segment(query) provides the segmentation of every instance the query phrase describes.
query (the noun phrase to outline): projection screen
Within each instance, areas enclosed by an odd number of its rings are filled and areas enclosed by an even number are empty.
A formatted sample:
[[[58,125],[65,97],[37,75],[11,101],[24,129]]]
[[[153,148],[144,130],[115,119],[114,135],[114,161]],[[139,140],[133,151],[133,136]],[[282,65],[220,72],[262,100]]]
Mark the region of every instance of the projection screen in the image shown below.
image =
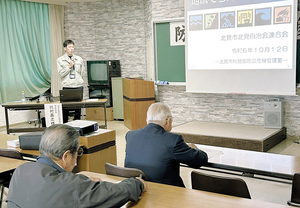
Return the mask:
[[[296,49],[297,1],[293,0],[186,0],[185,10],[186,30],[186,46],[185,50],[186,58],[186,92],[212,93],[255,94],[278,95],[295,95],[296,91]]]

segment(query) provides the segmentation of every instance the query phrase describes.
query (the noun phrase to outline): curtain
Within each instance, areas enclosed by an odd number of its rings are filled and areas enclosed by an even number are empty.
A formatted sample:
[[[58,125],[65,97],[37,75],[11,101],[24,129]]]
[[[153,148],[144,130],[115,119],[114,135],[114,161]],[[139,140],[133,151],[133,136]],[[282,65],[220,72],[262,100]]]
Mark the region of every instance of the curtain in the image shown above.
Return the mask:
[[[60,76],[59,78],[56,62],[56,59],[60,56],[65,53],[63,49],[64,33],[64,6],[56,5],[51,5],[50,3],[49,8],[50,29],[51,55],[52,70],[51,83],[51,90],[52,94],[54,97],[59,96],[59,91],[62,87],[61,82]]]
[[[21,0],[0,0],[0,97],[0,103],[12,101],[16,101],[21,99],[21,92],[24,91],[26,97],[33,97],[41,94],[47,90],[51,84],[51,60],[50,45],[49,22],[48,4],[37,3],[20,1]]]

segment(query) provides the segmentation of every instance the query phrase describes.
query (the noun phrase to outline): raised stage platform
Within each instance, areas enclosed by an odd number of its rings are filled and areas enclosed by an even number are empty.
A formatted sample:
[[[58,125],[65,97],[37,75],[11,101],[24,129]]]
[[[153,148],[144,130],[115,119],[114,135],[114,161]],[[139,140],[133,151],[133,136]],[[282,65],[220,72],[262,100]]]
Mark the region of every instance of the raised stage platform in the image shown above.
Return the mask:
[[[239,124],[221,123],[207,122],[197,121],[193,121],[177,126],[172,129],[172,133],[181,134],[186,142],[191,143],[208,145],[224,147],[265,152],[267,151],[285,139],[286,139],[286,128],[284,127],[280,129],[268,129],[263,126],[253,125]]]

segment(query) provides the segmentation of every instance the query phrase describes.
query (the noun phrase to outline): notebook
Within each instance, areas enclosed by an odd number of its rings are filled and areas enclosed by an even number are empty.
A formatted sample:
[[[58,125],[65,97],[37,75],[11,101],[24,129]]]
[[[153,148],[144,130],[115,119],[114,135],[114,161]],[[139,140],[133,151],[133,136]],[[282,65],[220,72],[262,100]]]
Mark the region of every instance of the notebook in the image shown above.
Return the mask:
[[[83,97],[83,93],[81,89],[69,89],[65,90],[61,90],[59,91],[60,95],[60,102],[67,102],[82,101]]]

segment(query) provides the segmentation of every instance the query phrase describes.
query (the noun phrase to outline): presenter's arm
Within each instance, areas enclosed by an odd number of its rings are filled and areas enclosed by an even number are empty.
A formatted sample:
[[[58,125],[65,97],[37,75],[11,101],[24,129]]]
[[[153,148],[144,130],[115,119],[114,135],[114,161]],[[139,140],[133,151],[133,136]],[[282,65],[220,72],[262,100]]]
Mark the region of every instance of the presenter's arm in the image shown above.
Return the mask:
[[[198,168],[202,166],[207,164],[208,158],[207,154],[203,151],[199,149],[195,146],[197,148],[193,148],[184,142],[183,138],[181,135],[177,135],[176,142],[174,148],[174,152],[175,158],[178,162],[186,164],[194,168]]]
[[[76,55],[75,66],[75,70],[83,79],[84,66],[83,59],[81,57],[77,56]]]
[[[62,79],[68,75],[70,73],[71,69],[69,67],[69,63],[66,62],[65,64],[64,61],[59,58],[57,60],[57,67],[58,73],[61,79]]]

